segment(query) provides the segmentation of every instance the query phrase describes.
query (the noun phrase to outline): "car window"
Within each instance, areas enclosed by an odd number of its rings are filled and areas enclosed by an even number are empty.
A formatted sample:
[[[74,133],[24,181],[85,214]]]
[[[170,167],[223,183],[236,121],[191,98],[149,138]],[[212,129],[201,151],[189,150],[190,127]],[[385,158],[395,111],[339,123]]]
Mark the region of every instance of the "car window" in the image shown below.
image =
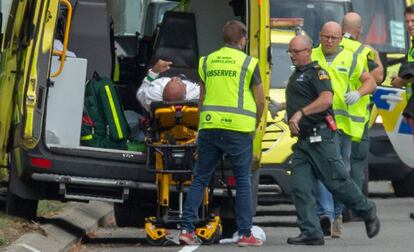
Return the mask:
[[[277,44],[273,43],[271,48],[272,56],[272,63],[271,84],[271,88],[285,88],[287,84],[288,79],[292,71],[293,67],[290,58],[287,53],[288,45],[286,44]]]

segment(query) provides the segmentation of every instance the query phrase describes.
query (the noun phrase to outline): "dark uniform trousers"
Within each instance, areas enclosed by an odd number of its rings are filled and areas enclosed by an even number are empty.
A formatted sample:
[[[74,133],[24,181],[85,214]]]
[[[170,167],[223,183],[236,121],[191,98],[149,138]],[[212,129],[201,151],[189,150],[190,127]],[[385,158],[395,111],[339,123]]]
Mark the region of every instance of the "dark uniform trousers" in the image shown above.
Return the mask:
[[[367,156],[369,152],[369,145],[368,126],[368,122],[365,126],[364,132],[363,134],[360,142],[357,142],[353,141],[352,143],[351,158],[350,157],[351,165],[351,176],[352,178],[360,189],[363,190],[365,175],[364,171],[366,163]]]
[[[297,212],[298,220],[298,224],[302,234],[314,237],[323,237],[323,236],[316,210],[316,201],[313,193],[316,183],[316,179],[319,179],[327,188],[330,192],[358,215],[364,219],[366,219],[371,215],[374,208],[374,203],[368,200],[347,173],[337,145],[337,134],[326,127],[318,130],[317,134],[322,137],[322,141],[311,143],[310,136],[300,137],[294,148],[294,152],[292,160],[292,196]]]

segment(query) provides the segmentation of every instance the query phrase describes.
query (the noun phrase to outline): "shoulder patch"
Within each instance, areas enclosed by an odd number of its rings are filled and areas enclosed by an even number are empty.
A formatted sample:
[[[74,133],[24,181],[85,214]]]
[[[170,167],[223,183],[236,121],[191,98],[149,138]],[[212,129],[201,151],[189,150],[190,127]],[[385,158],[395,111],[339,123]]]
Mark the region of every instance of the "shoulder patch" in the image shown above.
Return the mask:
[[[313,65],[313,68],[316,70],[320,70],[321,68],[322,67],[318,64],[314,64],[316,65]]]
[[[328,80],[330,79],[329,75],[325,70],[321,69],[318,71],[318,74],[319,80]]]

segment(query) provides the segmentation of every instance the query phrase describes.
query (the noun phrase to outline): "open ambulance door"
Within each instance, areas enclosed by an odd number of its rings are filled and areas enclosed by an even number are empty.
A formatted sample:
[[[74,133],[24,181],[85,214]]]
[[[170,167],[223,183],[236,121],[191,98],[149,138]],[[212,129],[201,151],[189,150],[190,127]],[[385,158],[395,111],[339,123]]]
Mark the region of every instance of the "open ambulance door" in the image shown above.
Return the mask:
[[[2,58],[0,69],[0,112],[0,160],[2,165],[7,166],[7,152],[10,152],[11,148],[20,145],[30,149],[35,147],[41,138],[42,128],[42,119],[45,107],[45,99],[47,95],[47,85],[49,85],[48,74],[50,62],[50,56],[53,45],[53,36],[58,10],[59,1],[25,1],[13,1],[10,8],[10,13],[4,35]],[[13,136],[13,143],[8,139]]]
[[[270,76],[271,70],[270,66],[271,62],[270,19],[270,5],[269,1],[259,0],[250,0],[250,5],[249,12],[246,16],[250,19],[246,21],[249,32],[249,39],[248,54],[258,58],[261,77],[265,96],[269,95],[270,83]],[[259,168],[261,160],[262,150],[262,139],[265,132],[267,118],[267,106],[265,106],[261,122],[258,127],[253,145],[253,158],[254,162],[253,167],[255,169]]]

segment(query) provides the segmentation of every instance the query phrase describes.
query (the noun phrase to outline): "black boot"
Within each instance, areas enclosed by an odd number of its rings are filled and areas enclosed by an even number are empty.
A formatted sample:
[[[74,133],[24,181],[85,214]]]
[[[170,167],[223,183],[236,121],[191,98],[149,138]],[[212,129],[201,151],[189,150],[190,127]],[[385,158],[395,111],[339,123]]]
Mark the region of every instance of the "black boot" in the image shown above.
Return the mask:
[[[303,234],[298,235],[300,236],[295,237],[291,237],[287,239],[287,243],[289,244],[296,245],[324,245],[324,238],[322,237],[311,236],[307,236]]]
[[[369,218],[365,220],[365,224],[367,236],[370,238],[372,238],[376,236],[379,233],[380,229],[380,222],[378,217],[377,216],[376,211],[376,207],[374,206],[373,210]]]

